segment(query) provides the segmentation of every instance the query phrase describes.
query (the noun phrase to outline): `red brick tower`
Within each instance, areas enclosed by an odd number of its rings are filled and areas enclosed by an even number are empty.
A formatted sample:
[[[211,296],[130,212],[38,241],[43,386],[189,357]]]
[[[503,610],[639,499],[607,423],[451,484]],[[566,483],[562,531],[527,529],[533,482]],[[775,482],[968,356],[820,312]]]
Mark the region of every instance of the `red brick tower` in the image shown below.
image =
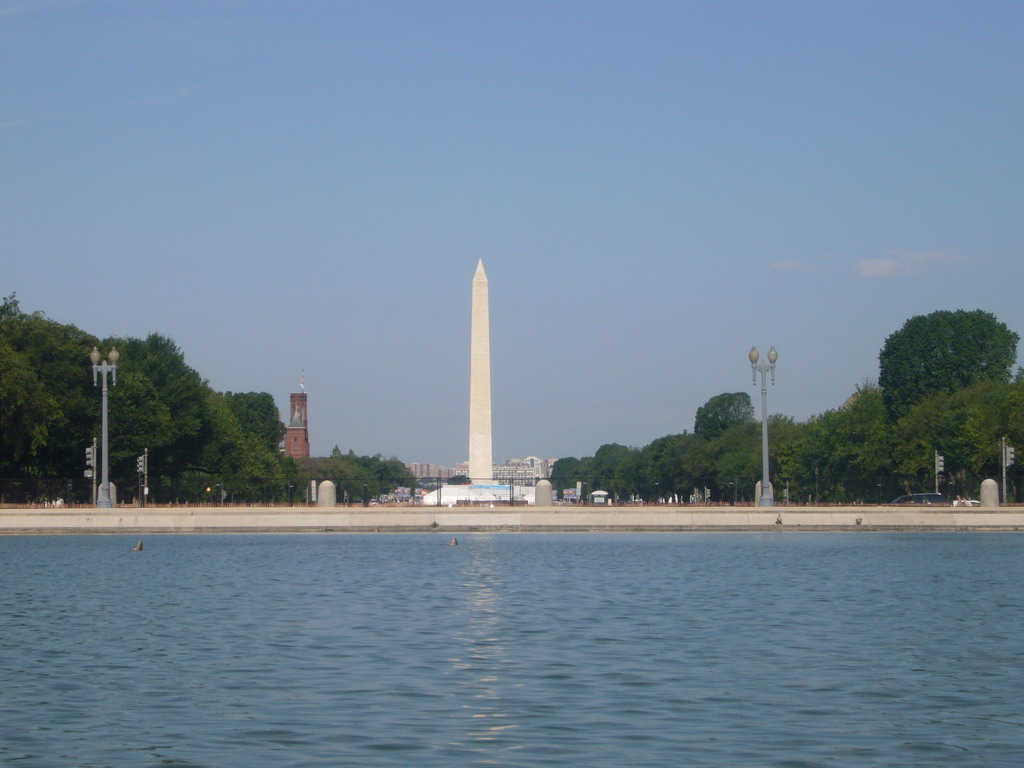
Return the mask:
[[[307,394],[304,390],[299,393],[291,393],[290,398],[290,419],[286,430],[284,455],[295,458],[306,458],[310,456],[310,449],[308,437],[307,418]]]

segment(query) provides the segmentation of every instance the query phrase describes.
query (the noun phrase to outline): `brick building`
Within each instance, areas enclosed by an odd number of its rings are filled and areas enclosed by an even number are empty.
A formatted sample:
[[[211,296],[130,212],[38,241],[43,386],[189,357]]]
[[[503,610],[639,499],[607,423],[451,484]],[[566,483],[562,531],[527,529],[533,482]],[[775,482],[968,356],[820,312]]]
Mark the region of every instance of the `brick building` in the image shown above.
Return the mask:
[[[286,456],[297,458],[308,458],[310,454],[310,448],[308,436],[307,392],[303,392],[290,394],[290,416],[286,431],[284,442],[284,452]]]

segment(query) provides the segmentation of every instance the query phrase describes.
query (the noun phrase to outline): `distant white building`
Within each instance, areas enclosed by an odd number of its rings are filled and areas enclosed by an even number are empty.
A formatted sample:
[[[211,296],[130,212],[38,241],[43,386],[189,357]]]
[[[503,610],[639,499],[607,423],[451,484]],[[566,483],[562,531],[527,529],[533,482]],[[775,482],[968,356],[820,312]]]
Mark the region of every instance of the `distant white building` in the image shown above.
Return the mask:
[[[510,491],[515,505],[535,505],[535,489],[531,487],[514,486],[497,484],[475,484],[471,485],[445,485],[438,489],[422,496],[421,505],[426,506],[450,507],[461,506],[509,506]]]
[[[493,464],[492,476],[495,483],[512,483],[526,485],[534,485],[539,480],[549,478],[556,459],[544,459],[534,456],[529,456],[525,458],[510,458],[503,464]],[[457,475],[468,475],[468,462],[458,462],[455,471]]]

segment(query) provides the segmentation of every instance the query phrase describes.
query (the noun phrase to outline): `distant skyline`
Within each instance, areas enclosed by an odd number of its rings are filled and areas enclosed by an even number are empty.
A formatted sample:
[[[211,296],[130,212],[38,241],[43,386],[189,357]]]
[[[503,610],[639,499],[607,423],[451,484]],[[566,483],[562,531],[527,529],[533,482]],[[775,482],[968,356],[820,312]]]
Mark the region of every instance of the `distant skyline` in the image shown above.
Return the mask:
[[[168,335],[215,390],[271,392],[283,414],[305,376],[312,455],[339,449],[453,466],[467,457],[471,279],[480,258],[489,278],[494,463],[521,456],[587,456],[609,441],[635,446],[692,428],[696,410],[717,393],[745,391],[758,400],[746,355],[752,345],[780,352],[769,408],[801,421],[841,405],[861,381],[878,377],[878,351],[909,317],[939,310],[985,309],[1024,337],[1024,141],[1024,58],[1019,51],[1024,5],[1018,2],[603,2],[319,2],[0,0],[0,291],[17,294],[22,307],[102,336]]]

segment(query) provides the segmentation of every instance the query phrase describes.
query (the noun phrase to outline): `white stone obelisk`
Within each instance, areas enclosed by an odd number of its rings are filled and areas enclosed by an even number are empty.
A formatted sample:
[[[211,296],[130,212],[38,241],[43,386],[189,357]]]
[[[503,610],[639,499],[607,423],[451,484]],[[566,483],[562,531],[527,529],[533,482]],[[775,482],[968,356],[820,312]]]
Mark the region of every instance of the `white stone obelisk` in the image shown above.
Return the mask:
[[[489,328],[489,296],[488,281],[481,259],[478,264],[472,283],[471,357],[470,384],[469,465],[469,477],[473,484],[490,484],[493,478]]]

